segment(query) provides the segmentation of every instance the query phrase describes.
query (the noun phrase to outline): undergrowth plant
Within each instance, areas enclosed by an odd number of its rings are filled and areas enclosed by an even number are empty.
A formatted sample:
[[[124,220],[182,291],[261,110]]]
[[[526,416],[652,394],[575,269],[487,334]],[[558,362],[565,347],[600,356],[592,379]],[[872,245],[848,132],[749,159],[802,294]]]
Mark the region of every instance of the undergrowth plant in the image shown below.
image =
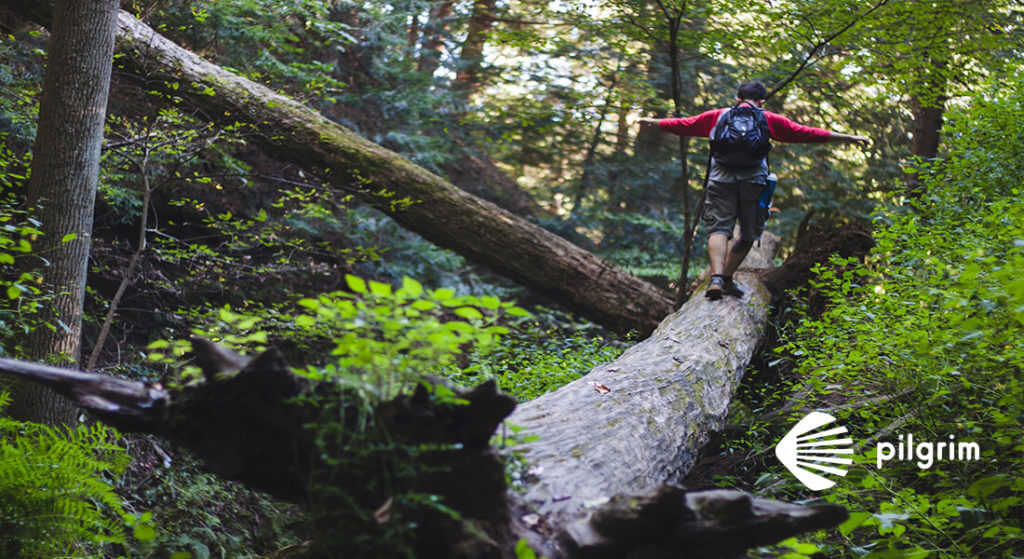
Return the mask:
[[[901,212],[877,215],[877,246],[865,263],[839,259],[818,268],[814,287],[824,293],[829,305],[820,317],[805,317],[779,352],[797,365],[792,383],[811,389],[799,403],[805,408],[826,409],[851,429],[859,458],[851,470],[820,498],[847,506],[851,518],[838,529],[803,542],[790,541],[782,557],[948,558],[1024,557],[1024,442],[1024,277],[1024,205],[1020,186],[1024,181],[1024,134],[1017,124],[1024,84],[1018,81],[976,96],[970,107],[950,113],[944,133],[950,154],[944,159],[925,166],[925,193]],[[876,445],[879,440],[896,444],[912,434],[916,441],[973,441],[981,448],[978,459],[881,460]],[[784,491],[791,499],[808,496],[790,476],[780,473]]]
[[[17,421],[0,415],[0,556],[24,559],[53,559],[59,557],[101,557],[105,545],[124,542],[121,501],[111,484],[127,465],[128,458],[123,449],[109,442],[115,438],[113,431],[98,424],[64,429]],[[5,393],[0,393],[0,413],[9,400]]]
[[[450,367],[446,375],[460,384],[468,386],[494,378],[502,391],[515,397],[520,401],[530,400],[581,377],[598,365],[612,361],[621,353],[622,347],[612,344],[594,327],[590,332],[584,324],[576,328],[560,328],[553,325],[551,320],[532,320],[523,322],[504,336],[500,345],[482,354],[472,353],[467,363],[461,363],[456,367]],[[570,317],[558,314],[557,321],[569,322]]]
[[[223,307],[212,311],[205,326],[197,327],[193,333],[245,351],[262,351],[269,343],[284,342],[298,353],[306,353],[308,363],[295,369],[296,373],[322,384],[315,393],[303,396],[300,402],[317,410],[317,421],[309,426],[325,467],[309,474],[308,531],[320,552],[334,556],[409,557],[416,519],[426,510],[458,519],[458,515],[436,496],[411,490],[411,480],[423,473],[420,458],[443,448],[403,444],[384,428],[375,412],[380,403],[408,394],[419,385],[427,388],[433,401],[443,405],[461,405],[456,393],[442,384],[425,382],[425,375],[441,375],[471,351],[480,356],[510,330],[498,322],[529,315],[526,311],[492,296],[463,296],[448,288],[426,289],[415,279],[404,278],[399,287],[350,275],[345,278],[348,290],[328,293],[273,307],[234,309]],[[181,340],[152,342],[150,359],[182,369],[181,385],[201,382],[201,375],[180,360],[191,344]]]

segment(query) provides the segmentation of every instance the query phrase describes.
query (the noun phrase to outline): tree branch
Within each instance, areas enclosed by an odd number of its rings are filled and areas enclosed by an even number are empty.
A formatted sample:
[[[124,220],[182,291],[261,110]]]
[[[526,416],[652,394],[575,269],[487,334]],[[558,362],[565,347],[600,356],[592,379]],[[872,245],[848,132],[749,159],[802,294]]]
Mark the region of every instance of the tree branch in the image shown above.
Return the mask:
[[[795,80],[798,75],[809,65],[816,54],[825,46],[833,41],[870,15],[888,3],[890,0],[879,0],[875,5],[865,12],[852,19],[844,26],[824,39],[815,44],[801,63],[782,83],[775,87],[767,94],[766,99],[770,99],[777,93],[786,87]]]

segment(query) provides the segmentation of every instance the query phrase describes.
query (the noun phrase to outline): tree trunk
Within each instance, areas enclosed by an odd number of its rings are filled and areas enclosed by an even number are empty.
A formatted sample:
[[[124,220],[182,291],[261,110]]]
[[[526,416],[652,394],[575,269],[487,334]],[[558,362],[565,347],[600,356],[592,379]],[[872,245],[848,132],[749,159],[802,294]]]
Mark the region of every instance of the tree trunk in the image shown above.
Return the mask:
[[[603,503],[615,495],[648,493],[663,485],[678,483],[690,469],[709,434],[723,426],[731,397],[744,372],[767,324],[770,295],[755,273],[770,267],[779,239],[767,232],[760,246],[752,250],[738,276],[748,292],[743,298],[710,301],[702,297],[690,299],[680,310],[666,318],[650,338],[626,351],[614,362],[597,367],[587,375],[555,391],[520,405],[509,418],[509,422],[522,428],[520,435],[536,435],[538,440],[520,447],[535,476],[522,496],[522,509],[541,515],[548,526],[567,528],[594,513],[594,503]],[[524,531],[534,545],[550,555],[563,555],[571,547],[585,545],[582,540],[566,544],[540,531]]]
[[[940,131],[943,123],[944,107],[944,99],[933,101],[930,106],[924,103],[915,95],[911,100],[913,119],[912,156],[925,162],[933,160],[937,157],[940,140]],[[915,171],[907,175],[907,195],[913,199],[923,194],[919,173]]]
[[[940,133],[944,117],[947,83],[946,75],[948,63],[946,59],[949,53],[935,52],[928,59],[929,66],[921,70],[920,77],[910,100],[913,117],[913,124],[911,153],[916,161],[931,162],[937,157],[941,138]],[[907,174],[906,189],[908,197],[916,198],[923,194],[919,173],[915,171]],[[945,46],[944,42],[940,42],[940,47]]]
[[[629,109],[626,105],[622,105],[618,108],[617,115],[617,123],[615,149],[616,153],[624,153],[627,149],[629,145],[630,136]]]
[[[937,156],[940,139],[939,133],[943,122],[944,106],[944,99],[935,101],[933,106],[924,105],[919,98],[915,97],[912,101],[912,108],[914,116],[914,128],[912,152],[914,156],[927,160],[933,159]]]
[[[493,21],[493,12],[495,8],[495,0],[474,0],[471,14],[467,30],[467,36],[460,53],[459,68],[456,79],[456,88],[464,93],[467,97],[471,97],[477,90],[481,84],[481,78],[480,74],[483,67],[483,51],[487,36]]]
[[[419,54],[418,63],[418,70],[432,75],[439,66],[444,44],[444,35],[449,26],[454,4],[454,0],[443,0],[436,3],[430,11],[428,22],[423,30],[422,48]]]
[[[646,336],[671,309],[671,300],[665,292],[618,269],[556,235],[457,188],[446,181],[287,98],[215,66],[178,47],[123,11],[118,40],[124,63],[159,87],[178,82],[212,118],[228,123],[241,122],[255,128],[254,140],[279,158],[293,162],[356,195],[405,226],[441,246],[449,248],[508,277],[548,295],[594,321],[620,333],[635,330]]]
[[[104,123],[111,73],[119,0],[97,0],[86,2],[59,0],[54,3],[52,32],[48,50],[28,192],[28,204],[41,223],[43,234],[32,249],[34,254],[43,255],[50,264],[40,267],[44,285],[52,287],[55,293],[37,317],[40,325],[27,335],[24,347],[29,358],[77,366],[80,357],[82,314]],[[14,397],[10,412],[15,418],[48,423],[69,423],[75,419],[75,407],[35,385],[16,386],[12,390]]]

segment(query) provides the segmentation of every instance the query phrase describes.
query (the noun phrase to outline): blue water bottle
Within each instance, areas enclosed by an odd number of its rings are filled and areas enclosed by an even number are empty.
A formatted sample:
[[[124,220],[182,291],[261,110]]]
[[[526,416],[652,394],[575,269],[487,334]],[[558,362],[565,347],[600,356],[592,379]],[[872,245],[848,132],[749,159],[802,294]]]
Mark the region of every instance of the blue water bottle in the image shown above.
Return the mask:
[[[759,200],[759,205],[763,208],[768,209],[771,205],[771,200],[777,185],[778,179],[777,175],[773,172],[768,175],[766,179],[766,187]]]

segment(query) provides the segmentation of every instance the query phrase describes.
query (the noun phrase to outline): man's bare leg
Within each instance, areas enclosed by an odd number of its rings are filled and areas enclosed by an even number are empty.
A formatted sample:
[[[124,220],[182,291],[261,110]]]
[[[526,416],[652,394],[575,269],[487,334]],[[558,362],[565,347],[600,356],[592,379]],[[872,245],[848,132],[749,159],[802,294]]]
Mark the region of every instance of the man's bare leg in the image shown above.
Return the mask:
[[[705,293],[705,297],[714,300],[720,299],[723,293],[723,282],[721,276],[727,264],[729,239],[727,235],[720,233],[711,233],[708,239],[708,250],[712,279]]]
[[[724,270],[721,272],[723,276],[731,278],[743,261],[750,250],[753,244],[752,242],[745,242],[741,239],[734,243],[728,253],[724,266]]]
[[[708,244],[708,251],[710,263],[711,275],[721,275],[726,266],[729,240],[728,236],[722,233],[713,233],[709,235]]]
[[[729,239],[725,234],[715,233],[709,235],[708,250],[712,279],[705,294],[707,298],[715,300],[720,298],[725,293],[737,297],[743,297],[743,291],[732,282],[732,274],[737,270],[751,248],[752,243],[739,240],[729,247]]]

